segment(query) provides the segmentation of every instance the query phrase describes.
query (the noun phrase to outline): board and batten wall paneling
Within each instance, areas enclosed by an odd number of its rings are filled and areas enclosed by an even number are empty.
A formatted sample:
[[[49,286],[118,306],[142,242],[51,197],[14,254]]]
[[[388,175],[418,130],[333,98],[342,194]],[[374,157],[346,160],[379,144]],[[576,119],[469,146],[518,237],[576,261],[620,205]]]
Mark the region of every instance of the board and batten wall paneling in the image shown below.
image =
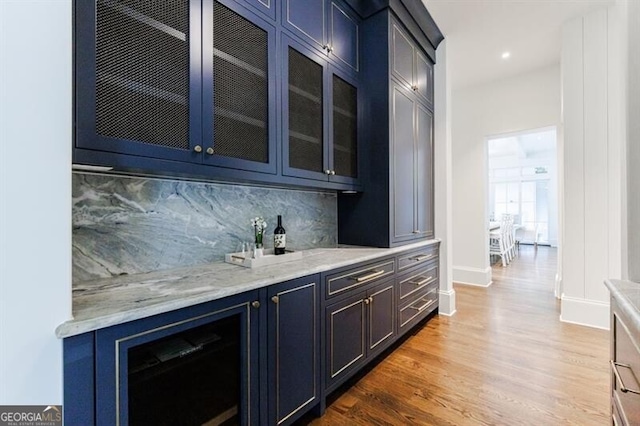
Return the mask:
[[[614,83],[621,78],[624,56],[613,42],[624,36],[624,30],[620,23],[623,15],[615,5],[565,23],[562,36],[562,73],[564,148],[564,246],[562,263],[563,283],[561,317],[563,321],[603,328],[609,328],[608,292],[603,283],[606,278],[617,278],[621,277],[623,220],[622,172],[624,157],[622,146],[624,142],[623,121],[617,118],[623,113],[622,102],[624,91]]]
[[[608,72],[607,49],[607,10],[603,9],[584,17],[583,33],[584,41],[583,45],[584,104],[584,208],[585,299],[603,301],[608,299],[608,291],[604,285],[604,281],[608,276],[608,261],[609,253],[607,241],[609,207],[607,202],[608,174],[608,144],[616,141],[608,141],[608,117],[607,113],[608,105],[607,76]]]
[[[640,154],[640,105],[640,3],[632,0],[628,2],[628,72],[628,86],[627,145],[627,206],[628,222],[627,226],[628,246],[628,274],[630,280],[640,282]]]
[[[584,138],[583,47],[583,20],[579,18],[569,22],[563,27],[562,58],[561,67],[563,99],[564,155],[564,238],[562,274],[563,274],[563,292],[577,298],[585,298],[584,283],[584,238],[585,220],[583,212],[584,208],[584,167],[583,160],[584,156],[583,145]]]

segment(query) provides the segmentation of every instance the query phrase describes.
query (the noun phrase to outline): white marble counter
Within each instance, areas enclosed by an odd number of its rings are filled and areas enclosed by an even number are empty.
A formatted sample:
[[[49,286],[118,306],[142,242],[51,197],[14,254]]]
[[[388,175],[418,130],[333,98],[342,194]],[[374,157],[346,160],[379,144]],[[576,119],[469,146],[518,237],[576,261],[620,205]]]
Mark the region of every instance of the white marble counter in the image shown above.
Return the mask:
[[[56,327],[56,336],[63,338],[106,327],[222,298],[293,279],[366,261],[433,244],[437,244],[440,240],[430,240],[389,249],[356,247],[329,249],[314,249],[303,252],[303,258],[292,262],[252,269],[220,262],[197,266],[95,280],[74,285],[72,303],[74,318]]]
[[[610,291],[613,298],[615,298],[621,310],[623,310],[634,323],[635,328],[640,329],[640,283],[628,281],[616,280],[606,280],[605,284]]]

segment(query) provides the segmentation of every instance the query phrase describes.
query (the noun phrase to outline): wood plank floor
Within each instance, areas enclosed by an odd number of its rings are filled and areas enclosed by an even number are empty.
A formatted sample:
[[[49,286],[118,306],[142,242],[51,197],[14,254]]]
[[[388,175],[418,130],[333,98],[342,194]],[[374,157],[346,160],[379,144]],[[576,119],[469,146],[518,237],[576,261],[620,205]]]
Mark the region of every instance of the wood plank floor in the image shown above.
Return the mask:
[[[506,267],[493,265],[493,284],[488,288],[455,285],[458,312],[452,317],[437,316],[331,403],[323,417],[312,421],[312,425],[546,425],[609,425],[609,332],[559,322],[559,304],[553,294],[556,265],[556,249],[545,247],[522,246],[519,258]]]

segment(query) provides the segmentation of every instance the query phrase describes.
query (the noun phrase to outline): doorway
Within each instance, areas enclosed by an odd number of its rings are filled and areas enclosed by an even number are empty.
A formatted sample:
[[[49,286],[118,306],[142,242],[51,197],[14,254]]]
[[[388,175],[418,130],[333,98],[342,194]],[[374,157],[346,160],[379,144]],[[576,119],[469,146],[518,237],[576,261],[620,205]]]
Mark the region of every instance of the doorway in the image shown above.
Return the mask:
[[[499,222],[504,215],[509,215],[513,219],[515,239],[519,244],[558,246],[558,183],[557,160],[557,134],[555,126],[504,135],[498,135],[487,138],[488,150],[488,187],[487,214],[489,223]]]

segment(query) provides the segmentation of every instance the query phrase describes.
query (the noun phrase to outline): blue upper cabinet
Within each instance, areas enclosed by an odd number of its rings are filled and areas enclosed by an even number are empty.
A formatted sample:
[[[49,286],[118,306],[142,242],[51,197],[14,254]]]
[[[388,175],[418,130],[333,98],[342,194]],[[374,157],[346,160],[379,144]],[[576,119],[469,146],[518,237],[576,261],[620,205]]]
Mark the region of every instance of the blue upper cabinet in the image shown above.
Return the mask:
[[[254,7],[256,10],[270,18],[272,20],[276,20],[276,9],[275,4],[276,0],[244,0],[244,2]]]
[[[282,18],[282,22],[284,26],[294,32],[297,36],[314,45],[315,48],[320,48],[326,52],[327,44],[327,31],[326,31],[328,19],[327,14],[327,10],[328,0],[284,0],[282,4],[283,9]]]
[[[333,58],[337,63],[342,63],[347,67],[357,72],[359,69],[359,46],[358,23],[354,15],[348,13],[347,8],[342,6],[335,2],[331,2],[330,9],[330,21],[329,34],[330,38],[329,45],[329,56]]]
[[[75,165],[105,166],[127,172],[195,177],[270,184],[304,186],[343,190],[358,189],[358,146],[360,122],[358,104],[358,22],[348,6],[330,0],[177,0],[169,2],[143,2],[131,0],[89,0],[74,2],[75,14],[75,131],[73,161]],[[317,85],[318,94],[311,96],[295,84],[287,84],[290,74],[288,49],[282,50],[281,40],[293,40],[298,47],[293,48],[320,67],[320,82],[306,82]],[[302,68],[296,78],[310,78]],[[289,121],[302,127],[288,129]]]
[[[285,0],[282,4],[282,24],[301,40],[309,44],[332,62],[350,72],[357,72],[359,68],[359,20],[348,7],[335,1],[321,0]]]
[[[357,184],[359,175],[358,158],[359,123],[358,116],[358,83],[350,74],[342,71],[328,62],[326,58],[314,50],[305,45],[285,36],[283,40],[283,90],[282,96],[283,102],[283,175],[319,181],[349,184]]]
[[[396,80],[408,89],[412,90],[432,107],[433,105],[433,68],[431,62],[408,34],[395,20],[391,20],[391,71]]]
[[[231,9],[235,2],[219,0],[204,2],[203,25],[203,100],[203,148],[205,164],[276,174],[276,123],[275,28],[259,17],[251,14],[238,7]]]
[[[196,147],[201,139],[200,104],[200,9],[198,0],[180,0],[163,6],[158,2],[144,2],[133,5],[126,1],[76,1],[75,78],[76,147],[102,151],[184,161],[197,161],[200,156]]]
[[[218,166],[231,169],[276,174],[276,32],[274,24],[253,13],[253,9],[230,0],[181,0],[173,2],[133,2],[126,0],[76,1],[76,66],[75,85],[76,132],[74,162],[101,163],[117,167],[121,159],[131,167],[143,169],[177,164],[164,162],[147,166],[142,158]],[[124,154],[129,157],[109,157],[109,153]],[[182,170],[189,174],[189,166],[183,166]]]

